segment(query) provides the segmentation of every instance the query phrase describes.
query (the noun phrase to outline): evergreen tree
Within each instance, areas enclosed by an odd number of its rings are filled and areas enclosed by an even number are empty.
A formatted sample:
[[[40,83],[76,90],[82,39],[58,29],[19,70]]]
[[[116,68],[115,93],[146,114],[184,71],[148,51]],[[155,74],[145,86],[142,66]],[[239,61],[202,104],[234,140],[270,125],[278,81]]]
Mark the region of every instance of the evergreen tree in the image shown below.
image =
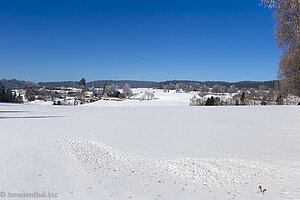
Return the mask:
[[[0,82],[0,102],[4,102],[5,88]]]
[[[245,92],[243,92],[240,98],[241,105],[245,105]]]
[[[86,82],[85,78],[82,78],[79,82],[79,86],[81,86],[86,87],[87,85],[86,86]]]
[[[107,95],[107,89],[108,85],[105,81],[105,83],[103,87],[103,95]]]
[[[276,100],[276,104],[279,105],[283,105],[283,101],[282,96],[281,94],[278,94]]]
[[[236,106],[239,106],[240,104],[238,100],[236,100],[235,103]]]
[[[212,98],[208,98],[205,104],[205,106],[214,106],[215,104],[215,100],[213,96],[210,97]]]
[[[13,92],[9,89],[5,89],[5,88],[0,82],[0,102],[17,103],[22,103],[23,101],[22,97],[21,97],[19,93],[18,97],[15,92]]]

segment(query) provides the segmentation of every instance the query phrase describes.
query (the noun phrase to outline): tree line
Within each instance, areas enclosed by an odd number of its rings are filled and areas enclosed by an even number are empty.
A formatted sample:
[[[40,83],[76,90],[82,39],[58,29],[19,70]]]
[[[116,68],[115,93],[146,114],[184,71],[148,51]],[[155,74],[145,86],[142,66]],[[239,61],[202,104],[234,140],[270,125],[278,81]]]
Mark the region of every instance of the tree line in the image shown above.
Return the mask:
[[[0,102],[15,103],[22,103],[23,101],[23,99],[21,95],[19,93],[17,96],[17,93],[12,91],[12,90],[8,88],[7,90],[0,82]]]
[[[233,85],[239,89],[244,88],[257,88],[261,85],[265,86],[272,89],[276,88],[279,84],[279,80],[265,81],[243,81],[235,82],[213,81],[200,81],[178,80],[174,80],[158,82],[150,81],[121,80],[99,80],[97,81],[85,82],[87,88],[88,87],[103,88],[105,84],[110,85],[117,85],[121,88],[125,86],[125,84],[129,84],[133,88],[155,88],[164,89],[165,86],[170,89],[174,89],[177,84],[188,87],[191,90],[198,90],[201,86],[205,85],[209,87],[213,87],[215,85],[220,85],[224,86],[229,87]],[[61,81],[59,82],[43,82],[35,83],[40,87],[47,87],[51,88],[62,87],[80,87],[80,81]],[[12,89],[21,89],[24,85],[26,81],[22,81],[14,79],[9,80],[5,79],[1,79],[0,82],[3,85],[7,88]]]
[[[265,86],[261,86],[257,89],[252,89],[254,88],[249,89],[245,88],[239,90],[233,86],[227,89],[227,93],[224,87],[218,86],[217,85],[212,88],[208,88],[207,86],[203,86],[200,91],[193,96],[190,100],[190,105],[193,106],[232,106],[255,105],[299,105],[300,98],[289,93],[278,90],[268,89],[267,90]]]

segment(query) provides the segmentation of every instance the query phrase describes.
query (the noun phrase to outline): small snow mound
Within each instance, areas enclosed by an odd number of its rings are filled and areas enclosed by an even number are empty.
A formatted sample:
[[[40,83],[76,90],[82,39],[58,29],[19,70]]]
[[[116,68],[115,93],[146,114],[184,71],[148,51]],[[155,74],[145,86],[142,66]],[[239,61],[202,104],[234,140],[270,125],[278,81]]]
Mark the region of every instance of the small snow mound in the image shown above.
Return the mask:
[[[169,198],[183,195],[182,198],[187,198],[185,191],[194,191],[187,194],[190,199],[194,199],[197,195],[218,196],[224,200],[224,195],[237,197],[254,199],[258,197],[257,189],[259,185],[267,186],[272,182],[273,188],[268,190],[267,194],[279,195],[279,192],[284,185],[284,182],[287,177],[287,173],[284,168],[269,164],[258,162],[235,159],[224,159],[220,158],[198,159],[189,158],[179,159],[172,159],[152,158],[133,156],[123,153],[102,143],[91,141],[72,141],[64,140],[56,142],[65,153],[68,159],[73,163],[72,167],[78,169],[77,176],[80,174],[85,177],[90,177],[91,181],[106,192],[102,194],[110,194],[117,195],[120,199],[126,198],[130,195],[134,196],[138,199],[152,199],[155,195],[165,196]]]
[[[83,159],[93,160],[96,158],[101,159],[99,160],[108,159],[116,160],[119,159],[124,158],[125,155],[123,155],[116,150],[101,143],[90,141],[74,141],[76,140],[71,141],[65,140],[61,140],[63,141],[58,141],[57,144],[59,144],[61,148],[70,153],[76,155],[76,156],[79,160],[85,158]]]
[[[259,162],[249,161],[238,159],[208,158],[210,159],[200,159],[184,158],[186,159],[181,159],[169,161],[165,167],[182,178],[191,180],[192,182],[200,184],[210,188],[214,188],[218,187],[226,190],[230,189],[239,190],[246,190],[250,186],[255,188],[258,184],[266,182],[272,182],[275,180],[280,182],[287,177],[284,169],[277,166]]]

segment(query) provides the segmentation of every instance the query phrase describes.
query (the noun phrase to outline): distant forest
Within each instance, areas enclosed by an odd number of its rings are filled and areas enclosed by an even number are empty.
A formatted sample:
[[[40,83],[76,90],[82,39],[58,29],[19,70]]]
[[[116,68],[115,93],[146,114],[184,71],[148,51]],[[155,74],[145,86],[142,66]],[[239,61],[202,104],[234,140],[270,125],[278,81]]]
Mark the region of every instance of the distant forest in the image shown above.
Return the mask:
[[[224,86],[229,87],[233,85],[238,89],[247,88],[251,88],[256,89],[260,86],[263,85],[267,88],[273,89],[279,86],[279,80],[265,81],[243,81],[235,82],[213,81],[199,81],[179,80],[165,81],[163,82],[147,81],[123,80],[99,80],[95,81],[87,82],[87,87],[103,88],[105,84],[108,85],[112,85],[112,84],[116,85],[121,89],[126,83],[130,85],[131,88],[162,88],[166,85],[174,84],[173,85],[179,84],[190,85],[205,85],[211,88],[215,85],[220,85]],[[41,87],[79,87],[79,81],[61,81],[59,82],[40,82],[37,84]],[[13,89],[21,89],[26,81],[13,79],[9,80],[5,79],[0,79],[0,83],[6,88]]]

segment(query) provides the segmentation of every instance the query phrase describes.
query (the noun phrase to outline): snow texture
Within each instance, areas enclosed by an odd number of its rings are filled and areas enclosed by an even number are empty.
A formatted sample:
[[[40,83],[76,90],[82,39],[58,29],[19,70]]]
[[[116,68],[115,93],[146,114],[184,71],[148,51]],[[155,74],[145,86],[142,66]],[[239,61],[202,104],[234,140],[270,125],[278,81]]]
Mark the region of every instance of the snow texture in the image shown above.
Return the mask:
[[[188,107],[188,100],[194,94],[180,93],[166,93],[155,91],[156,100],[148,101],[127,100],[120,102],[101,101],[82,106],[55,106],[38,103],[24,105],[0,103],[0,192],[24,192],[45,191],[56,192],[59,199],[161,199],[175,200],[190,199],[300,199],[300,111],[298,106],[216,107]],[[259,186],[267,190],[263,193],[259,191]]]

